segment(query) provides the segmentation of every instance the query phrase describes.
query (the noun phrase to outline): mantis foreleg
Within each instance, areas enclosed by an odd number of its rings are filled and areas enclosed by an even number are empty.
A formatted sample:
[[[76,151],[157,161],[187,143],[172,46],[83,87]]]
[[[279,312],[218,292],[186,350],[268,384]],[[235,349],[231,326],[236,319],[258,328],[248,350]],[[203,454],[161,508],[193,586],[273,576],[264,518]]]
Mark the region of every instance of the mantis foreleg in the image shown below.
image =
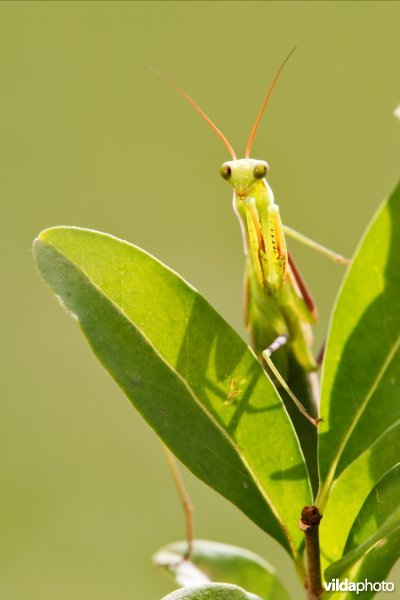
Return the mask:
[[[245,202],[245,212],[247,229],[249,252],[251,256],[253,267],[257,277],[257,279],[262,288],[265,288],[267,284],[265,277],[266,272],[268,272],[268,259],[265,250],[265,246],[261,230],[254,198],[247,198]]]
[[[262,204],[257,205],[256,200],[252,197],[247,197],[244,203],[247,227],[249,248],[257,278],[261,286],[267,289],[269,293],[279,289],[285,280],[287,264],[287,251],[279,211],[279,207],[275,204],[266,205]]]

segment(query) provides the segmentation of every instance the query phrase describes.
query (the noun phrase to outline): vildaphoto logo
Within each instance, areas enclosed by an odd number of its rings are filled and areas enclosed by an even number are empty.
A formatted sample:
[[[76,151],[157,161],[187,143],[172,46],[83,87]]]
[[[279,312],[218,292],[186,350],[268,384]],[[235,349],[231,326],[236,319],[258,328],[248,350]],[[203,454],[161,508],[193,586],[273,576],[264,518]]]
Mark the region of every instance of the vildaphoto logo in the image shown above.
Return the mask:
[[[328,582],[324,582],[324,587],[327,592],[342,591],[350,591],[359,594],[368,591],[381,592],[390,592],[394,591],[395,587],[394,583],[389,581],[371,582],[366,579],[363,581],[357,582],[349,581],[347,578],[342,581],[336,578]]]

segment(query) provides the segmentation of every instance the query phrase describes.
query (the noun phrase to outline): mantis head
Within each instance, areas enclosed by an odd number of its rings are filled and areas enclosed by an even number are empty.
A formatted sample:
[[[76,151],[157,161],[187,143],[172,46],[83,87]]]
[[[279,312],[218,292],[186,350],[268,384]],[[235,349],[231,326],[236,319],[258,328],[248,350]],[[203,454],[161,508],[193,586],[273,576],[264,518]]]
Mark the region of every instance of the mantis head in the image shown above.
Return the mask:
[[[231,184],[239,196],[247,195],[255,183],[265,178],[269,170],[268,162],[247,158],[224,162],[220,169],[221,176]]]

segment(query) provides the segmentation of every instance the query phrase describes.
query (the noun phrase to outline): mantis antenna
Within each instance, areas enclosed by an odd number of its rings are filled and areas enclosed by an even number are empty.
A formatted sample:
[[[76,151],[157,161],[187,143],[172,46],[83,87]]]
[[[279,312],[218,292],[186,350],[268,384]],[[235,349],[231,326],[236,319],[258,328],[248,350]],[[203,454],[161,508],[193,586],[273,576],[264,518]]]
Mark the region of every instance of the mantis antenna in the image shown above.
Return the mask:
[[[162,78],[182,96],[200,115],[208,124],[218,136],[222,141],[231,155],[233,160],[236,160],[236,154],[232,147],[226,138],[210,118],[206,115],[189,95],[173,81],[159,71],[155,69],[153,69],[156,74]]]
[[[283,62],[279,68],[268,90],[263,103],[259,112],[256,119],[251,132],[249,138],[245,152],[245,158],[249,158],[250,153],[254,138],[256,132],[260,121],[268,103],[269,99],[276,84],[278,80],[280,75],[289,59],[297,48],[297,46],[295,46],[288,55]]]

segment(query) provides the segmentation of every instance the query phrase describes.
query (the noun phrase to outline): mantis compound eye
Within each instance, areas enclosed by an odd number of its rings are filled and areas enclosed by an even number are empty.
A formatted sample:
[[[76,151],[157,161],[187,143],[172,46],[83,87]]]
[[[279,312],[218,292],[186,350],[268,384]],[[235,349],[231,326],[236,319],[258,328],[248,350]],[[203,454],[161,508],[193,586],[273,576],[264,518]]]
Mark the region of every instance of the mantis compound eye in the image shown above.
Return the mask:
[[[260,163],[259,163],[254,167],[253,174],[255,179],[261,179],[265,177],[267,175],[269,168],[268,164],[264,162]]]
[[[231,170],[230,166],[225,163],[221,166],[220,171],[222,177],[227,180],[231,177]]]

